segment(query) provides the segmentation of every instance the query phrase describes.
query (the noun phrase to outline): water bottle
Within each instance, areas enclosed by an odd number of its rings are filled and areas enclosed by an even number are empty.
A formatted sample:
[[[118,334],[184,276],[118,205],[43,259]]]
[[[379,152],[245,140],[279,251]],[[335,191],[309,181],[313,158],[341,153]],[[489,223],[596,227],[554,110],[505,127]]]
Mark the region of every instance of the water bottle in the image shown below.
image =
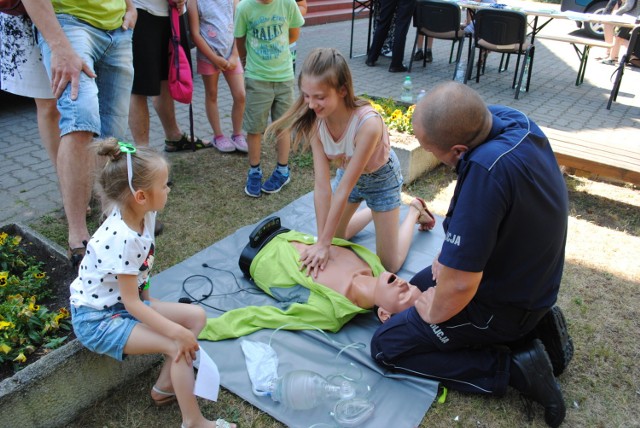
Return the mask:
[[[456,65],[455,71],[454,80],[459,82],[462,83],[466,83],[465,80],[465,76],[467,69],[467,59],[464,55],[460,55],[460,59]]]
[[[299,410],[304,410],[316,407],[323,403],[353,398],[355,395],[355,390],[350,382],[346,381],[339,385],[330,383],[323,377],[313,371],[303,370],[293,370],[275,380],[270,389],[272,399],[292,409]]]
[[[416,98],[416,104],[426,95],[426,91],[425,89],[421,89],[417,95]]]
[[[402,86],[401,101],[409,103],[413,102],[412,84],[410,76],[406,76]]]

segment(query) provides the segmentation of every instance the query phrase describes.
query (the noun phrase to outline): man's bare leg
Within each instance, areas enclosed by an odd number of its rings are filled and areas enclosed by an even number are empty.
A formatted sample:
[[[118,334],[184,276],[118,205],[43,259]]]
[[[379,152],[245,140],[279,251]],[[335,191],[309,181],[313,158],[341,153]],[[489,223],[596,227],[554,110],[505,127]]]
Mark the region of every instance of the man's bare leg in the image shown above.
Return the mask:
[[[162,81],[160,95],[158,96],[152,97],[153,105],[163,127],[165,135],[165,139],[169,141],[176,141],[180,140],[182,136],[182,132],[177,122],[175,112],[175,102],[171,97],[168,88],[168,81]]]
[[[45,149],[53,165],[54,169],[57,169],[57,159],[60,142],[60,136],[59,123],[60,115],[57,109],[56,99],[42,99],[36,98],[35,101],[37,109],[37,120],[40,138]]]
[[[90,132],[78,131],[67,134],[62,137],[57,158],[57,173],[69,230],[68,242],[70,248],[78,248],[83,246],[83,241],[88,240],[90,236],[87,228],[86,217],[86,210],[90,200],[95,159],[94,154],[88,149],[94,135]]]
[[[149,146],[149,135],[150,119],[147,98],[145,95],[131,94],[128,121],[134,142],[138,145]]]

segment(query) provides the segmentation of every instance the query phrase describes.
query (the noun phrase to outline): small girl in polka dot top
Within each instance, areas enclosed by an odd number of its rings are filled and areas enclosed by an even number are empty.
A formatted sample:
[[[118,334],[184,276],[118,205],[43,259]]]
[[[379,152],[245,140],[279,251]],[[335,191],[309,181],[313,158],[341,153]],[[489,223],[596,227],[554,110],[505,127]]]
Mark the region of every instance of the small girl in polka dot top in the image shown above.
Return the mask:
[[[192,364],[199,346],[196,338],[207,321],[204,310],[199,306],[161,301],[149,298],[150,273],[154,258],[154,231],[156,212],[164,208],[170,190],[168,186],[168,164],[163,157],[152,149],[108,139],[95,143],[98,155],[106,157],[106,163],[98,177],[98,184],[108,213],[105,220],[88,242],[85,256],[80,264],[78,276],[70,285],[72,322],[77,339],[91,351],[121,360],[127,355],[161,353],[166,357],[158,378],[150,393],[155,404],[159,406],[170,404],[177,400],[182,414],[182,427],[187,428],[196,427],[227,428],[236,426],[220,419],[214,422],[206,419],[201,413],[194,392],[194,373]]]

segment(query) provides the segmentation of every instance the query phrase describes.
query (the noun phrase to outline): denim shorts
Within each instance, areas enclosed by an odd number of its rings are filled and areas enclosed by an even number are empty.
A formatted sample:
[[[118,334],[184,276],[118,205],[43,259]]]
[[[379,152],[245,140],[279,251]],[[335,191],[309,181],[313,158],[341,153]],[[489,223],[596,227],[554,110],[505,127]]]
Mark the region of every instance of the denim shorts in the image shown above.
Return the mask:
[[[128,125],[129,103],[133,79],[132,48],[132,30],[117,29],[108,31],[96,28],[70,15],[58,13],[57,18],[65,34],[75,51],[95,73],[97,77],[93,80],[84,73],[80,74],[79,92],[76,100],[71,100],[71,84],[67,86],[56,104],[61,115],[60,124],[60,132],[62,136],[76,131],[87,131],[103,138],[112,137],[123,139]],[[51,77],[51,49],[40,34],[38,40],[47,74]]]
[[[71,304],[72,323],[74,332],[79,341],[88,349],[93,352],[107,355],[117,360],[122,361],[125,355],[123,351],[132,330],[140,322],[127,312],[123,304],[119,303],[106,309],[97,309],[86,306],[82,306],[76,307]],[[150,301],[144,301],[145,304],[150,305]]]
[[[252,79],[245,76],[246,104],[243,119],[244,129],[247,133],[254,134],[262,134],[266,129],[270,114],[272,120],[278,119],[290,108],[293,103],[294,97],[294,80],[279,82],[271,82]]]
[[[372,211],[381,212],[390,211],[401,206],[401,191],[403,180],[399,161],[393,150],[390,150],[389,161],[377,170],[371,173],[361,175],[349,196],[348,203],[359,203],[364,200]],[[332,190],[335,191],[344,173],[344,169],[339,168],[336,172],[336,176],[332,184]]]

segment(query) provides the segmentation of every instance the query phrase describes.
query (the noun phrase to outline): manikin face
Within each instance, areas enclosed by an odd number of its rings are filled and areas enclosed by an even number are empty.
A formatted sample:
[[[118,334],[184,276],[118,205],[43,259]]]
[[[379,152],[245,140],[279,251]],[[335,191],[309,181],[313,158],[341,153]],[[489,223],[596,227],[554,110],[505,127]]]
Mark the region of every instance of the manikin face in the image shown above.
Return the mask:
[[[346,92],[344,89],[337,90],[323,82],[322,77],[310,76],[303,76],[301,82],[300,88],[305,102],[310,109],[314,111],[317,117],[325,119],[335,112],[337,108],[343,105]]]
[[[402,311],[414,305],[421,293],[418,288],[410,284],[405,280],[400,278],[394,274],[388,272],[384,272],[377,278],[374,299],[375,304],[389,313],[394,314]]]

